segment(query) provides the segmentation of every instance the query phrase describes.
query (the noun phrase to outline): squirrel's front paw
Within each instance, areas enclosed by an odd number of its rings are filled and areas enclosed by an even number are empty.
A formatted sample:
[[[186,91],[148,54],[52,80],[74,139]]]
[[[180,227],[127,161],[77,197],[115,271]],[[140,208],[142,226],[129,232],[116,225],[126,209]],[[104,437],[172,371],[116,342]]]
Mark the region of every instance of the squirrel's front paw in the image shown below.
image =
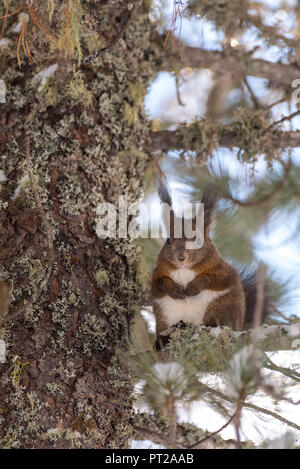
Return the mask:
[[[174,299],[177,300],[181,299],[185,299],[185,293],[184,288],[179,285],[175,288],[170,292],[169,291],[169,296]]]
[[[186,296],[195,296],[199,294],[201,290],[201,289],[200,285],[194,284],[191,282],[186,288],[185,292]]]

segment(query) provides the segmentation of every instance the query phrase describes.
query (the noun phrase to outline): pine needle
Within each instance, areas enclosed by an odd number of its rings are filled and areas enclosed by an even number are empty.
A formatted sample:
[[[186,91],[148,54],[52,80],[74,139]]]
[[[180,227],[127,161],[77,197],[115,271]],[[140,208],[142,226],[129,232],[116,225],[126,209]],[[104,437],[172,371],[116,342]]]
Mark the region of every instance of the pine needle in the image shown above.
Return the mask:
[[[8,3],[6,6],[5,17],[4,15],[4,20],[0,36],[0,40],[2,39],[5,29],[7,21],[8,13]]]
[[[44,24],[38,16],[36,12],[32,6],[28,4],[27,7],[32,21],[34,25],[46,35],[51,41],[56,43],[57,41],[56,35],[54,31],[48,26]]]
[[[72,56],[70,42],[70,22],[71,4],[71,0],[69,0],[68,3],[66,10],[66,18],[65,37],[65,43],[67,44],[67,48],[68,54],[70,59],[72,59]]]
[[[6,21],[7,17],[8,17],[12,16],[16,14],[22,10],[23,8],[23,4],[22,6],[13,12],[9,14],[5,14],[5,15],[0,17],[0,19],[5,19]]]
[[[21,69],[20,51],[21,42],[22,43],[24,48],[24,37],[26,26],[26,20],[24,17],[22,24],[22,26],[20,34],[18,39],[17,48],[17,57],[19,68]]]

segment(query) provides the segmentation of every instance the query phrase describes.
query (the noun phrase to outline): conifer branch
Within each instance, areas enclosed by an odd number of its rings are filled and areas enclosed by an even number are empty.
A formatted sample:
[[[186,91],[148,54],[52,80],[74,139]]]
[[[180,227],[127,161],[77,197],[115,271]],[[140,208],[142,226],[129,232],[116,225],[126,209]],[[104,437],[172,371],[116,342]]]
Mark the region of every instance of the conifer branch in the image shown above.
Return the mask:
[[[191,144],[189,148],[185,148],[181,137],[178,131],[162,130],[164,131],[151,132],[147,149],[150,151],[158,151],[167,152],[173,150],[193,150],[193,146]],[[278,132],[271,138],[274,145],[280,148],[294,148],[300,146],[300,131],[281,131],[283,132]],[[237,134],[233,131],[226,132],[218,138],[218,143],[220,147],[232,148],[236,146]]]
[[[247,76],[251,76],[268,79],[270,82],[279,84],[287,87],[291,87],[292,82],[300,77],[300,68],[293,64],[291,65],[280,63],[275,63],[260,59],[253,58],[248,54],[243,61],[241,57],[233,52],[229,55],[228,51],[212,51],[193,47],[185,46],[183,49],[183,60],[180,65],[181,67],[188,66],[197,69],[207,69],[219,73],[231,72],[236,75]],[[175,65],[178,60],[177,54],[170,51],[165,56],[163,63],[165,70],[173,71]],[[162,37],[159,41],[162,42]]]

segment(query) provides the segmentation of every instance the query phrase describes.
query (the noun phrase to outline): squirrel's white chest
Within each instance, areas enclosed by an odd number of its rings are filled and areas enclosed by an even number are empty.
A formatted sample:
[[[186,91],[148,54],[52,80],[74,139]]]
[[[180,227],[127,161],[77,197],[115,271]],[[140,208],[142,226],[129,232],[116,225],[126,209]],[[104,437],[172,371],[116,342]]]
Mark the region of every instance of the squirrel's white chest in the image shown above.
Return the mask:
[[[217,298],[227,292],[227,290],[223,291],[203,290],[197,295],[180,300],[176,299],[176,300],[167,295],[159,299],[155,299],[160,311],[169,327],[181,321],[197,325],[201,325],[206,311],[209,304]],[[195,277],[195,272],[190,269],[178,269],[172,272],[171,277],[175,282],[181,285],[185,288]]]
[[[170,275],[173,281],[181,285],[185,288],[195,277],[195,272],[191,269],[181,268],[183,269],[178,269],[172,272]]]

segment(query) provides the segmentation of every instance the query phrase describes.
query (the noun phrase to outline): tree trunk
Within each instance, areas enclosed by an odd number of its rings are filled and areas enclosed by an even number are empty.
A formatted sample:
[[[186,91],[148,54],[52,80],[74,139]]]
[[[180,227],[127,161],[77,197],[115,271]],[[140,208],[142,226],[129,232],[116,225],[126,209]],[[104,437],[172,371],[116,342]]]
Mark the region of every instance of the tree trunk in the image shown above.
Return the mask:
[[[2,324],[1,335],[7,346],[6,364],[1,364],[0,403],[0,447],[5,448],[96,448],[126,447],[132,433],[131,418],[130,382],[115,357],[115,352],[128,336],[128,324],[140,302],[142,289],[137,278],[137,256],[134,244],[128,239],[98,239],[96,232],[96,208],[100,202],[118,203],[118,196],[127,194],[128,204],[137,201],[141,193],[144,170],[148,162],[148,155],[142,150],[149,133],[148,123],[142,111],[142,102],[149,80],[153,78],[155,56],[150,39],[151,28],[141,2],[135,2],[135,13],[121,31],[118,26],[128,2],[114,2],[110,22],[122,36],[94,62],[84,59],[79,67],[61,54],[33,64],[22,58],[22,70],[18,66],[15,45],[2,55],[2,77],[8,91],[5,104],[1,104],[1,142],[0,147],[1,167],[8,180],[1,183],[0,254],[1,259],[0,276],[10,287],[12,300],[10,310]],[[38,91],[32,78],[51,63],[59,63],[56,72]],[[30,154],[25,144],[28,135],[30,143]],[[33,177],[30,181],[30,162]]]

